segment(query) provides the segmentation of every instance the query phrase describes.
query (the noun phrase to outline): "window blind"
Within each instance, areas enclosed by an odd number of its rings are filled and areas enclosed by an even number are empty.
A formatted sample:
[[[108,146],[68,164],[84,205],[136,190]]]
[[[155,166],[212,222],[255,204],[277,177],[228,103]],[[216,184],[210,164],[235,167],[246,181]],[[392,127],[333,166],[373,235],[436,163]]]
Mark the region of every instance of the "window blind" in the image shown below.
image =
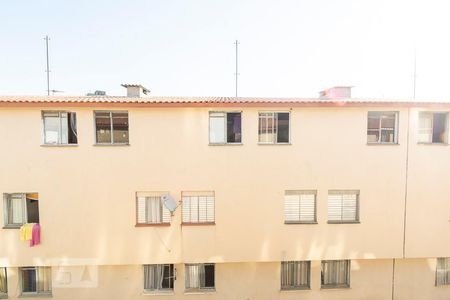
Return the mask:
[[[436,278],[436,285],[449,285],[450,283],[450,258],[439,258],[437,259]]]
[[[328,220],[332,222],[350,222],[359,220],[359,191],[329,191],[328,200]]]
[[[350,260],[330,260],[328,261],[322,261],[321,278],[321,283],[323,287],[348,287],[350,278]]]
[[[286,191],[284,200],[284,209],[285,221],[286,223],[307,222],[316,222],[316,191]]]
[[[182,219],[183,223],[211,223],[215,221],[215,198],[212,193],[199,193],[199,196],[188,192],[186,193],[183,192],[182,201]]]
[[[281,262],[281,288],[284,289],[307,288],[309,288],[310,266],[310,261],[290,261],[286,262]]]

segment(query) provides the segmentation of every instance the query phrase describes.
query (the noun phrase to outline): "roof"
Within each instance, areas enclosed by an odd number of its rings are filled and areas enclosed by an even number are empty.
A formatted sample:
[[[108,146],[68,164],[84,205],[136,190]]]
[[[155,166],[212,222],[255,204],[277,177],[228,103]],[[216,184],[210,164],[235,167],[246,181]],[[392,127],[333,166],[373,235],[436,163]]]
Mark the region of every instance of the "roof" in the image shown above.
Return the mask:
[[[269,106],[272,107],[297,107],[308,106],[313,107],[326,106],[330,107],[369,106],[410,106],[414,107],[431,106],[450,106],[450,102],[440,101],[421,101],[390,99],[361,99],[357,98],[345,99],[294,98],[251,97],[172,97],[162,96],[140,97],[106,96],[61,96],[0,96],[0,106],[84,106],[88,107],[107,106],[161,107],[186,107],[193,106],[200,107],[227,106],[242,107],[246,106],[261,107]]]

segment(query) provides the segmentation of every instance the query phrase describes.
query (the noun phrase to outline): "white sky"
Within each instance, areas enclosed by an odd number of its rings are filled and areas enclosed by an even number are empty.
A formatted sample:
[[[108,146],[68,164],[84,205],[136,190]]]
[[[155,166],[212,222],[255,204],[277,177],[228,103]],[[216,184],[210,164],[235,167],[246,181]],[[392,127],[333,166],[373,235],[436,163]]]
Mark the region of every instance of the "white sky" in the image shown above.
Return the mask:
[[[2,1],[0,5],[0,95],[46,95],[45,54],[45,43],[42,38],[47,34],[51,37],[50,48],[51,89],[66,91],[61,95],[83,95],[97,89],[106,91],[108,95],[125,95],[120,83],[140,83],[152,90],[152,95],[179,96],[234,96],[234,39],[240,40],[240,64],[239,96],[317,97],[319,90],[335,85],[354,85],[354,97],[412,98],[413,92],[414,49],[417,48],[417,79],[416,98],[421,99],[445,100],[450,98],[447,92],[450,64],[450,1],[380,0],[376,1],[346,0],[337,1],[327,0],[181,0],[75,1]]]

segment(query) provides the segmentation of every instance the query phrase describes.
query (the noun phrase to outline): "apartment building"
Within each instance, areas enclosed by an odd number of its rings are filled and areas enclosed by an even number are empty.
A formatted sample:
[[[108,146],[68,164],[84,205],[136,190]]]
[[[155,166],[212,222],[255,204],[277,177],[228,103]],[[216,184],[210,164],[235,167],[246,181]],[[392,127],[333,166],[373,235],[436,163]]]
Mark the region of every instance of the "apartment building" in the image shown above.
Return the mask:
[[[3,139],[0,190],[3,197],[0,214],[3,226],[0,230],[0,298],[17,299],[215,299],[270,300],[279,299],[450,299],[450,149],[448,145],[448,123],[450,103],[402,101],[351,98],[349,87],[329,89],[318,98],[200,98],[143,96],[148,90],[139,85],[125,85],[128,97],[97,96],[65,97],[55,96],[39,97],[0,96],[0,131]],[[40,235],[37,241],[26,238],[24,224],[40,224]]]

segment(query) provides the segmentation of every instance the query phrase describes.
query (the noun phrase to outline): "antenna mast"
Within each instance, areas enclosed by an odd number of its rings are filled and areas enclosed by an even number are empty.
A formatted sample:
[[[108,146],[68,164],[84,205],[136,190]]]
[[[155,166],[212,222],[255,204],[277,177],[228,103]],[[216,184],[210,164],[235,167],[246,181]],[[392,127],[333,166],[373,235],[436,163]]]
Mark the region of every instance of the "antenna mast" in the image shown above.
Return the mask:
[[[46,42],[46,67],[47,79],[47,95],[50,96],[50,92],[49,75],[49,71],[50,73],[49,66],[49,58],[48,43],[50,39],[49,38],[47,34],[46,37],[44,39]]]
[[[237,99],[238,95],[238,74],[239,76],[238,69],[238,48],[239,42],[237,39],[234,44],[235,44],[235,96]]]

